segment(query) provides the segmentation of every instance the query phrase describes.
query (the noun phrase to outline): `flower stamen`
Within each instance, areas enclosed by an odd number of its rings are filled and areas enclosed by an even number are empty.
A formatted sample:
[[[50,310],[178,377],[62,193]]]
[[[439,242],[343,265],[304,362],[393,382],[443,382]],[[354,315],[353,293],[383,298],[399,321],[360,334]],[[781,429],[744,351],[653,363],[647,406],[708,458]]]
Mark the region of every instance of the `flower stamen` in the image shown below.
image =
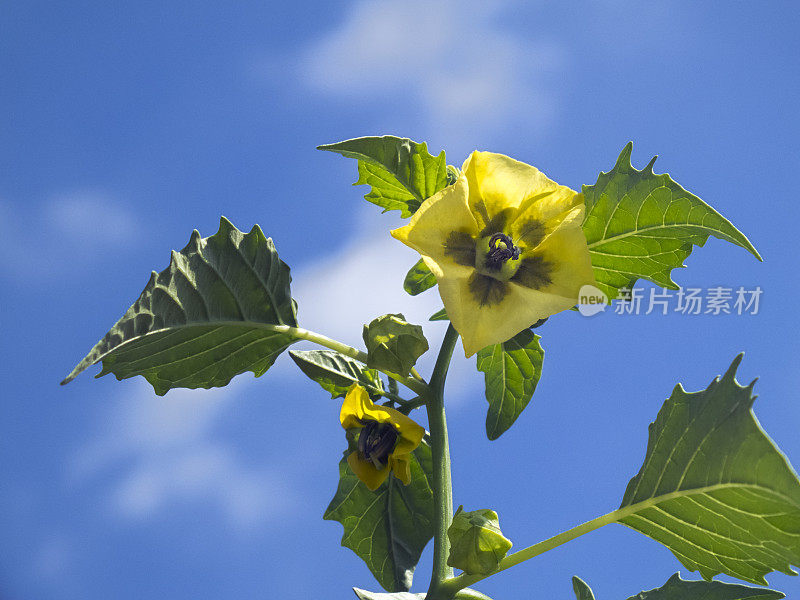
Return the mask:
[[[360,433],[358,441],[358,450],[365,460],[371,461],[377,469],[381,469],[387,462],[388,457],[394,449],[398,435],[397,431],[393,425],[389,423],[382,423],[370,420],[366,422]]]
[[[510,236],[503,233],[494,233],[489,240],[489,251],[486,255],[485,259],[488,264],[497,268],[507,261],[519,259],[520,254],[520,250],[513,242]]]

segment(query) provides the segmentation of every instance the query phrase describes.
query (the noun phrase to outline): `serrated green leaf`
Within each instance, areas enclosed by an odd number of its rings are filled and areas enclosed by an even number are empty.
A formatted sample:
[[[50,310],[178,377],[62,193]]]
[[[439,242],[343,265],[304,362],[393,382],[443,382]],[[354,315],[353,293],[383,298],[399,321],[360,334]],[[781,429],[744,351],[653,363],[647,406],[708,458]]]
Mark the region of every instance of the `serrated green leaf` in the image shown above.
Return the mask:
[[[582,187],[587,209],[583,227],[589,247],[593,269],[599,287],[612,299],[617,298],[619,288],[630,287],[639,278],[647,279],[665,288],[674,289],[678,287],[671,279],[671,269],[684,266],[683,262],[691,253],[692,245],[703,246],[710,235],[726,240],[747,250],[760,260],[759,254],[747,238],[717,211],[673,181],[668,174],[657,174],[653,172],[654,157],[643,170],[636,170],[631,163],[632,143],[628,143],[622,151],[613,169],[609,172],[600,174],[595,185]]]
[[[405,278],[403,286],[404,290],[410,295],[415,296],[435,286],[437,282],[436,278],[421,258],[408,272]]]
[[[715,581],[690,581],[681,579],[679,573],[675,573],[662,587],[632,595],[626,600],[778,600],[786,596],[782,593],[777,591]],[[577,577],[572,577],[573,587],[577,600],[595,600],[593,593],[587,584]]]
[[[573,590],[576,596],[576,600],[595,600],[595,596],[589,586],[583,580],[576,576],[573,576],[572,579]]]
[[[449,320],[445,308],[443,308],[438,311],[429,317],[429,321],[438,321]]]
[[[720,381],[718,377],[703,391],[687,394],[679,384],[662,407],[655,422],[650,425],[648,444],[643,466],[628,485],[616,520],[664,544],[689,570],[698,570],[705,580],[722,573],[753,583],[766,585],[764,575],[772,571],[794,574],[791,565],[800,565],[800,482],[787,460],[761,428],[751,409],[755,398],[752,394],[753,383],[744,388],[735,381],[735,374],[742,358],[740,354]]]
[[[66,384],[90,366],[102,360],[104,368],[97,376],[113,373],[119,380],[141,374],[153,385],[156,394],[162,395],[172,388],[207,388],[224,386],[236,375],[250,370],[258,377],[272,365],[279,354],[295,340],[290,329],[296,326],[296,305],[290,296],[290,268],[279,258],[272,240],[266,238],[258,225],[245,235],[223,217],[218,233],[205,239],[195,230],[187,246],[178,253],[173,251],[170,265],[160,273],[153,272],[147,285],[135,303],[76,367],[62,383]]]
[[[732,584],[715,581],[695,581],[683,580],[679,573],[675,573],[662,587],[647,591],[632,596],[627,600],[778,600],[785,597],[783,593],[768,589],[751,587],[738,584]]]
[[[341,398],[345,397],[349,388],[353,383],[357,383],[366,389],[372,397],[384,395],[385,391],[383,383],[377,370],[368,368],[359,362],[337,352],[329,350],[315,350],[313,351],[288,351],[291,357],[305,375],[319,384],[322,388],[331,393],[331,398]]]
[[[359,179],[354,185],[362,184],[371,185],[371,190],[364,198],[383,208],[384,212],[392,210],[400,210],[403,218],[410,217],[419,207],[424,200],[447,186],[447,168],[444,151],[435,157],[429,154],[426,143],[418,143],[406,138],[392,136],[362,137],[331,144],[318,146],[318,149],[335,152],[347,157],[358,160]]]
[[[434,507],[432,486],[432,460],[430,447],[423,441],[412,454],[411,467],[411,483],[407,486],[391,475],[376,491],[371,491],[354,475],[344,457],[339,465],[340,479],[338,489],[324,515],[324,519],[339,521],[344,527],[342,545],[351,549],[362,559],[384,589],[391,592],[406,591],[411,587],[414,569],[426,544],[433,537]]]
[[[510,340],[484,348],[477,353],[477,369],[485,373],[485,396],[489,404],[486,422],[486,431],[489,440],[495,440],[513,424],[531,400],[542,371],[544,352],[539,342],[540,338],[529,329],[525,329]]]

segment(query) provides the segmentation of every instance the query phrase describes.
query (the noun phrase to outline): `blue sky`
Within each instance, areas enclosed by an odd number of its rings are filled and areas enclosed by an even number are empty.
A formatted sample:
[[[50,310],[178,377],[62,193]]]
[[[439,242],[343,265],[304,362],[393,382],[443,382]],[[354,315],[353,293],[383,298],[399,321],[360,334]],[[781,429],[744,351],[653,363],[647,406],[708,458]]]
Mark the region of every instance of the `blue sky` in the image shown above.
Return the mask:
[[[800,459],[798,386],[796,222],[800,212],[793,197],[798,166],[798,8],[793,2],[738,3],[598,0],[584,3],[418,0],[396,3],[364,0],[322,3],[67,3],[23,2],[0,4],[0,315],[2,319],[3,381],[0,596],[4,599],[351,597],[350,586],[378,589],[360,560],[339,545],[341,526],[320,518],[334,491],[344,438],[337,421],[339,405],[293,369],[286,356],[261,380],[243,374],[228,388],[206,392],[177,390],[157,399],[144,381],[82,378],[61,389],[58,382],[137,297],[152,269],[161,270],[195,227],[205,236],[215,233],[221,213],[245,231],[258,222],[292,267],[301,325],[357,345],[362,324],[383,313],[401,311],[418,323],[441,306],[433,291],[413,299],[402,294],[401,277],[417,257],[385,233],[400,222],[362,201],[352,161],[314,150],[316,145],[356,136],[391,133],[426,142],[457,165],[475,148],[501,152],[537,166],[554,179],[577,189],[610,168],[626,141],[633,140],[635,165],[659,153],[657,165],[740,226],[760,250],[764,263],[714,238],[673,275],[684,286],[760,287],[764,290],[758,315],[558,315],[540,330],[546,353],[543,376],[533,401],[514,427],[494,443],[484,439],[485,399],[473,359],[456,358],[448,390],[456,504],[498,510],[503,528],[518,549],[615,508],[644,454],[648,424],[676,382],[701,390],[744,349],[740,381],[758,379],[756,411],[762,425],[796,464]],[[662,584],[676,569],[693,578],[664,547],[621,526],[611,526],[491,579],[481,589],[495,598],[535,597],[571,598],[570,576],[584,577],[600,600],[622,598]],[[799,579],[774,573],[768,580],[790,596],[800,593]],[[431,566],[427,550],[417,576],[423,589]],[[444,333],[440,323],[425,326],[434,346]]]

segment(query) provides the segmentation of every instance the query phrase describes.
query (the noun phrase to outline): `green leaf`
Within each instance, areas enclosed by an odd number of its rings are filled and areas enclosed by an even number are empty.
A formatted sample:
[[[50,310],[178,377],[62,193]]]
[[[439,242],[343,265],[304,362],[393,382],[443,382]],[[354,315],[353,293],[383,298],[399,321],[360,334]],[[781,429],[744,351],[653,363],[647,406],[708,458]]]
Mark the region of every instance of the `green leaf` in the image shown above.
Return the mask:
[[[715,581],[690,581],[681,579],[677,572],[661,587],[632,596],[627,600],[778,600],[786,596],[782,593],[777,591]],[[586,583],[577,577],[573,577],[572,581],[577,600],[595,600],[593,593]]]
[[[429,317],[429,321],[438,321],[449,320],[445,309],[443,308],[438,311]]]
[[[408,272],[405,278],[403,286],[405,291],[410,295],[415,296],[435,286],[437,282],[436,278],[421,258]]]
[[[486,431],[489,440],[495,440],[513,424],[531,400],[542,371],[544,352],[539,342],[540,338],[529,329],[525,329],[510,340],[484,348],[477,353],[477,369],[485,373],[485,395],[489,405],[486,422]]]
[[[761,588],[755,588],[738,584],[732,584],[715,581],[690,581],[681,579],[680,574],[676,572],[662,587],[647,591],[632,596],[627,600],[765,600],[778,600],[786,596],[782,593],[777,591]]]
[[[352,588],[359,600],[425,600],[426,593],[395,592],[393,593],[379,592],[373,592],[357,588]]]
[[[366,367],[359,362],[337,352],[329,350],[316,350],[312,351],[289,351],[290,356],[306,376],[318,383],[327,391],[331,393],[331,398],[343,398],[352,384],[357,383],[366,389],[372,397],[381,396],[386,392],[378,371]]]
[[[279,354],[295,340],[290,329],[296,326],[296,304],[290,296],[290,268],[279,259],[273,242],[256,226],[246,235],[222,217],[218,233],[205,239],[195,230],[187,246],[178,253],[173,251],[169,266],[160,273],[153,272],[148,283],[138,299],[61,384],[68,383],[91,365],[103,361],[103,368],[98,377],[112,372],[119,380],[141,374],[153,385],[156,394],[162,395],[172,388],[207,388],[224,386],[236,375],[249,370],[260,376],[272,365]]]
[[[404,376],[408,375],[419,357],[429,349],[428,343],[420,326],[407,323],[403,315],[398,313],[384,315],[375,319],[363,327],[363,337],[367,350],[367,365],[373,368]]]
[[[318,149],[336,152],[344,156],[358,160],[359,179],[354,185],[362,184],[371,185],[371,191],[366,195],[365,199],[383,208],[385,212],[392,210],[400,210],[403,218],[410,217],[419,207],[424,200],[447,186],[447,168],[444,150],[436,157],[429,154],[426,144],[392,136],[382,137],[362,137],[331,144],[318,146]]]
[[[589,247],[594,273],[599,287],[612,299],[617,298],[619,288],[631,287],[638,278],[647,279],[665,288],[674,289],[678,287],[671,279],[671,269],[684,266],[683,262],[691,253],[692,245],[703,246],[710,235],[726,240],[747,250],[760,260],[760,256],[748,239],[717,211],[673,181],[668,174],[654,174],[653,167],[656,157],[641,171],[634,169],[631,162],[632,143],[628,143],[622,151],[613,170],[600,174],[596,184],[582,187],[586,206],[586,214],[583,227]]]
[[[627,487],[616,520],[664,544],[689,570],[698,570],[706,580],[721,573],[766,586],[764,575],[772,571],[794,574],[791,565],[800,565],[800,482],[787,460],[761,428],[751,409],[755,398],[752,394],[753,383],[744,388],[735,381],[735,374],[742,358],[740,354],[720,381],[717,377],[705,391],[686,393],[679,384],[662,407],[655,422],[650,425],[648,444],[643,466]]]
[[[592,591],[586,583],[577,576],[573,576],[572,580],[573,590],[576,596],[576,600],[595,600],[595,597]]]
[[[364,561],[382,587],[388,591],[407,591],[411,586],[414,569],[426,544],[433,537],[434,506],[432,486],[432,459],[430,446],[423,441],[412,454],[411,467],[411,482],[407,487],[392,475],[373,493],[355,475],[349,467],[345,456],[339,464],[340,482],[336,493],[324,515],[324,519],[338,521],[345,527],[341,545],[351,549]]]
[[[357,588],[353,588],[356,595],[359,600],[425,600],[426,593],[395,592],[396,593],[373,592]],[[465,588],[455,593],[454,600],[491,600],[491,598],[475,590],[469,588]]]

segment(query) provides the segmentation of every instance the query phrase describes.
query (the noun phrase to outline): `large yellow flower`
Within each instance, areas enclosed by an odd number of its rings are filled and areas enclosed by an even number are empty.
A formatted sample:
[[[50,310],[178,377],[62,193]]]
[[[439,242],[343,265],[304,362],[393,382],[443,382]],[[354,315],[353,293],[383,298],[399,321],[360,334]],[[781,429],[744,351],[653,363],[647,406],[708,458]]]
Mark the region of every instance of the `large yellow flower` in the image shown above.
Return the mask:
[[[404,227],[391,231],[394,237],[418,251],[435,276],[448,317],[462,338],[466,357],[486,346],[506,341],[535,322],[576,305],[581,286],[594,282],[586,239],[581,228],[584,212],[583,196],[569,188],[555,183],[534,167],[500,154],[475,151],[468,157],[456,182],[427,199]]]
[[[376,490],[386,479],[391,472],[407,486],[411,481],[410,466],[410,453],[420,444],[425,432],[424,428],[405,415],[389,407],[377,406],[370,400],[365,388],[353,383],[346,396],[340,414],[340,421],[343,428],[347,430],[359,429],[356,449],[349,454],[347,460],[349,465],[357,477],[371,490]]]

